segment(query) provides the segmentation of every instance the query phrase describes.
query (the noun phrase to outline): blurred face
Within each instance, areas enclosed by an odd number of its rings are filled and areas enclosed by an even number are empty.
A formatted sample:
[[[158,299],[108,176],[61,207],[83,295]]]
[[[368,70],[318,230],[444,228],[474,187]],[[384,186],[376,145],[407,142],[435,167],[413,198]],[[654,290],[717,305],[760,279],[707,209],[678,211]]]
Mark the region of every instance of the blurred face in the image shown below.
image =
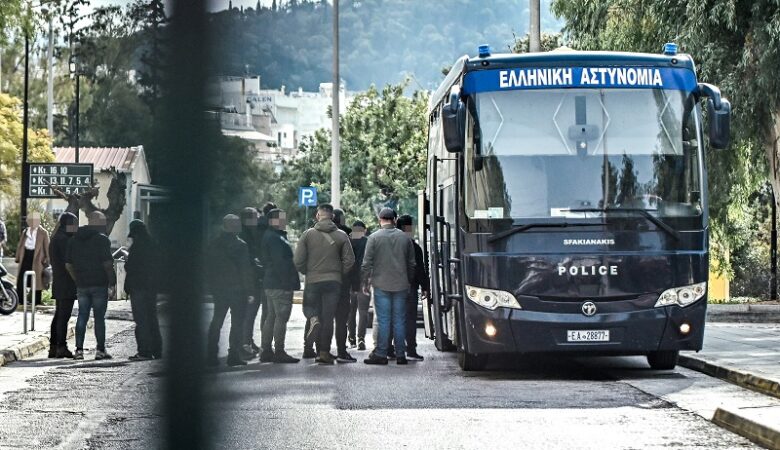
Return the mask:
[[[223,227],[224,231],[228,233],[237,234],[241,232],[241,222],[239,218],[235,217],[236,218],[228,218],[223,220]]]
[[[269,224],[276,229],[281,231],[285,230],[287,224],[286,213],[281,211],[277,217],[269,220]]]
[[[32,228],[36,228],[40,225],[41,221],[39,213],[31,213],[27,218],[27,223],[28,227]]]
[[[354,239],[359,239],[365,236],[366,232],[366,228],[358,226],[354,227],[353,226],[353,230],[351,236]]]
[[[242,222],[243,226],[248,227],[256,227],[258,223],[258,212],[250,213],[247,211],[242,214]]]
[[[77,232],[78,228],[78,222],[73,222],[75,223],[69,223],[65,225],[65,231],[68,233],[73,233]]]

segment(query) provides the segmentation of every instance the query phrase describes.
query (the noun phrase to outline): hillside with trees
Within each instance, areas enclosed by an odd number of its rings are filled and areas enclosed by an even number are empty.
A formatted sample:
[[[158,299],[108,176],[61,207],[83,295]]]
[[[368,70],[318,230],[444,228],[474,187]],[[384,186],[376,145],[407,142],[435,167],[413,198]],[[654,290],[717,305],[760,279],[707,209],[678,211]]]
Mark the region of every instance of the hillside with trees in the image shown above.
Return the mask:
[[[410,89],[434,89],[442,79],[441,70],[463,54],[475,54],[478,45],[488,43],[496,51],[508,51],[516,36],[525,35],[529,19],[527,0],[444,0],[430,1],[408,0],[341,0],[340,9],[341,73],[348,89],[362,91],[373,85],[379,87],[402,82],[408,76],[413,76]],[[269,7],[234,9],[214,14],[210,19],[213,26],[215,64],[212,70],[214,75],[241,75],[247,72],[261,75],[263,86],[275,88],[285,85],[289,89],[317,90],[320,82],[329,81],[332,75],[332,6],[325,0],[290,0],[275,2]],[[559,31],[563,24],[551,15],[548,0],[542,0],[542,31]]]

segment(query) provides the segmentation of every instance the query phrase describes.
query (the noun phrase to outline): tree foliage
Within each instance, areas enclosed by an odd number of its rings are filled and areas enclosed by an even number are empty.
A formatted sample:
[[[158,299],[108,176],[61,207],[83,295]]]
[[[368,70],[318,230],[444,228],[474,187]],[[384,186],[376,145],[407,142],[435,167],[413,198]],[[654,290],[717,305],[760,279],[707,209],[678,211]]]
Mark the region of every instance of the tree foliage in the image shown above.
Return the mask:
[[[408,83],[385,86],[381,92],[373,87],[357,96],[340,121],[341,153],[342,206],[349,220],[361,219],[369,224],[376,224],[376,214],[381,206],[388,205],[396,207],[401,213],[415,213],[417,191],[423,187],[425,176],[427,125],[426,115],[428,95],[417,91],[410,97],[403,96]],[[287,167],[275,189],[277,200],[290,214],[299,230],[305,227],[305,218],[297,203],[297,187],[302,186],[314,186],[318,188],[320,201],[330,201],[331,139],[330,131],[319,130],[314,137],[301,145],[301,157]]]
[[[780,79],[776,74],[780,66],[780,4],[773,0],[598,0],[585,2],[566,0],[553,0],[552,12],[566,20],[564,31],[572,46],[579,49],[633,51],[658,53],[663,42],[677,42],[683,52],[691,54],[696,62],[701,80],[720,86],[734,106],[732,122],[732,144],[730,150],[707,153],[710,190],[710,212],[714,235],[724,249],[741,245],[746,238],[736,225],[751,196],[762,184],[768,174],[776,193],[780,191]]]
[[[528,23],[528,2],[524,0],[444,0],[430,1],[408,0],[342,0],[340,6],[341,74],[350,89],[365,90],[372,84],[377,86],[402,82],[409,73],[414,75],[416,86],[423,89],[435,89],[439,82],[441,68],[464,54],[474,54],[479,44],[489,44],[497,51],[506,51],[514,33],[524,34]],[[220,58],[214,70],[216,75],[241,75],[248,71],[262,75],[264,85],[277,88],[282,85],[316,91],[320,82],[331,79],[332,37],[332,9],[329,2],[322,0],[301,0],[293,2],[274,2],[270,8],[225,11],[211,16],[214,36],[219,36],[214,51]],[[560,23],[549,14],[549,0],[542,0],[542,30],[558,31]]]
[[[6,94],[0,93],[0,194],[9,195],[19,194],[21,171],[21,161],[23,134],[22,112],[21,101]],[[51,141],[46,130],[28,129],[28,158],[30,162],[49,162],[54,160],[54,156],[51,150]]]

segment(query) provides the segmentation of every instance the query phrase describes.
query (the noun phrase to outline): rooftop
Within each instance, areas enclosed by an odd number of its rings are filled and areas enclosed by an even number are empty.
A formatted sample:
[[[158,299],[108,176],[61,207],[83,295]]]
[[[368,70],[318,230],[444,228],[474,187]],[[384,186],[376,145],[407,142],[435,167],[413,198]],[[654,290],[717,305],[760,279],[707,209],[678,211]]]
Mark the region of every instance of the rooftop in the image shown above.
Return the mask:
[[[79,163],[90,163],[94,165],[94,171],[98,172],[114,167],[120,171],[131,172],[133,169],[139,156],[143,157],[143,146],[137,146],[135,147],[81,147],[79,150]],[[75,148],[71,147],[54,147],[53,151],[55,155],[55,159],[57,163],[71,163],[75,162]]]

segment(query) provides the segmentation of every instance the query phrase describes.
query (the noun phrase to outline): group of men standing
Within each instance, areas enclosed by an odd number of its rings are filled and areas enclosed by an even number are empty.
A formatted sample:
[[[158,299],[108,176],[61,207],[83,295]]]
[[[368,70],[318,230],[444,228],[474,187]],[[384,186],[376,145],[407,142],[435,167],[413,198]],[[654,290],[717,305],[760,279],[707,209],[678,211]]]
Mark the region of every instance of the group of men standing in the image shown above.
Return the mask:
[[[294,363],[301,361],[285,352],[286,326],[291,314],[294,291],[300,289],[299,273],[305,275],[303,310],[306,320],[303,358],[313,358],[321,364],[357,362],[347,351],[348,346],[364,351],[371,288],[373,288],[376,318],[375,349],[364,362],[368,364],[387,364],[388,357],[396,356],[398,364],[406,364],[409,358],[422,360],[415,350],[417,287],[427,291],[422,251],[411,237],[411,216],[402,216],[400,223],[394,210],[385,207],[379,214],[381,229],[367,237],[365,223],[356,220],[352,229],[346,226],[344,212],[327,204],[318,205],[315,225],[302,234],[294,251],[286,237],[286,213],[269,202],[260,213],[253,208],[245,208],[241,217],[230,215],[224,216],[222,234],[209,244],[209,263],[213,268],[210,286],[215,302],[214,314],[209,330],[207,362],[216,366],[219,334],[228,310],[232,313],[227,364],[231,366],[244,365],[258,354],[261,362]],[[253,340],[254,323],[261,304],[261,346],[257,347]],[[330,352],[334,335],[336,340],[336,356]],[[407,227],[406,233],[398,227]]]

